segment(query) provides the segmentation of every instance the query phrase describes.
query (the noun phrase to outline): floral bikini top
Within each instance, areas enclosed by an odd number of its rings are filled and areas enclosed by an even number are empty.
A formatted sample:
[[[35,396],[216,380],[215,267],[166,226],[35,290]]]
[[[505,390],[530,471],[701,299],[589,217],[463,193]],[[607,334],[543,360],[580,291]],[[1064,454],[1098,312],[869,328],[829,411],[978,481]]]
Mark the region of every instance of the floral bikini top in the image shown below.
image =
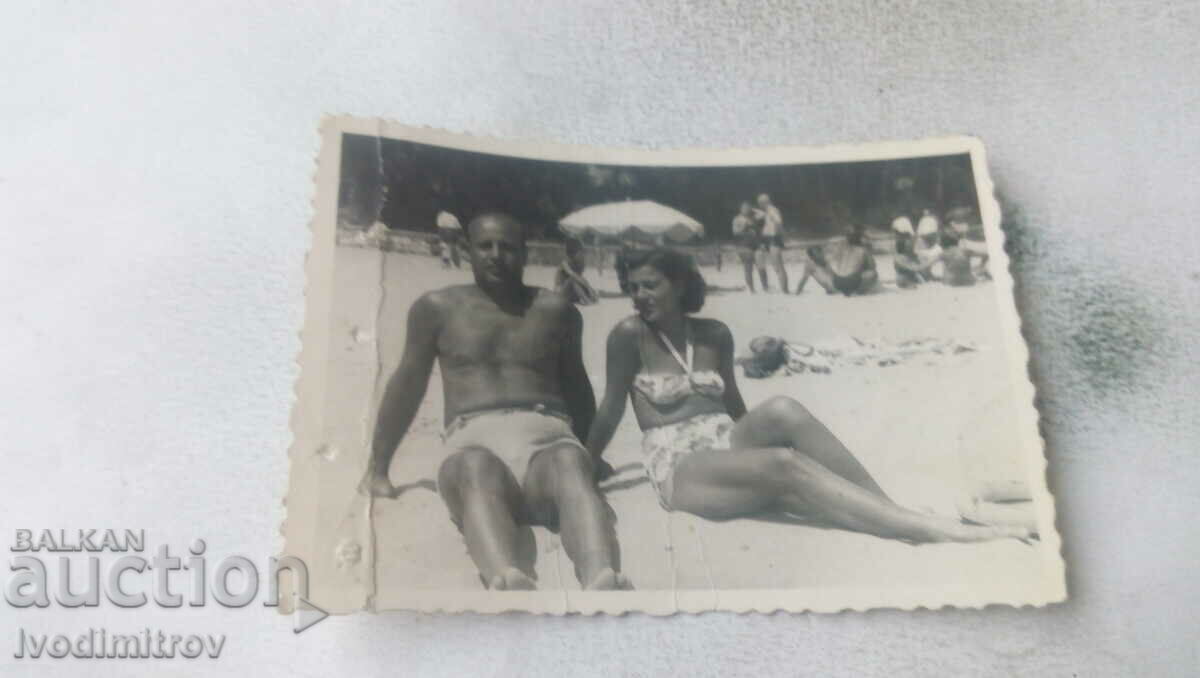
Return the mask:
[[[694,346],[691,337],[691,327],[688,323],[686,330],[685,358],[680,354],[667,336],[660,331],[657,335],[675,360],[684,370],[684,374],[649,374],[642,372],[635,376],[633,386],[635,393],[642,396],[649,404],[658,408],[670,407],[678,404],[693,395],[698,395],[718,399],[724,394],[725,386],[724,381],[718,373],[710,370],[698,371],[693,370],[694,354]],[[646,332],[642,332],[639,341],[639,350],[644,367],[646,363],[643,345],[646,338]]]

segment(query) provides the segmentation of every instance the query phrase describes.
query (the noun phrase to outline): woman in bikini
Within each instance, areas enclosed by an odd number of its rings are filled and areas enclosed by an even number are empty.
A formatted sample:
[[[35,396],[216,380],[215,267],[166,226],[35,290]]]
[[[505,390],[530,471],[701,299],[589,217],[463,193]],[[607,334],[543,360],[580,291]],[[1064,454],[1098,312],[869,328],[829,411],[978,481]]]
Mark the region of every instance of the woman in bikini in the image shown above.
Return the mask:
[[[913,542],[978,541],[1031,535],[1027,529],[964,524],[961,520],[923,514],[899,506],[891,500],[858,461],[828,429],[792,398],[774,397],[748,412],[737,387],[733,369],[734,340],[727,326],[717,320],[691,317],[703,305],[705,285],[699,272],[685,255],[662,248],[637,253],[629,260],[629,287],[638,314],[619,322],[607,340],[607,389],[591,428],[586,447],[598,461],[624,415],[626,399],[630,399],[644,436],[642,445],[647,476],[663,507],[669,511],[685,511],[713,521],[782,512],[817,519],[834,527]]]

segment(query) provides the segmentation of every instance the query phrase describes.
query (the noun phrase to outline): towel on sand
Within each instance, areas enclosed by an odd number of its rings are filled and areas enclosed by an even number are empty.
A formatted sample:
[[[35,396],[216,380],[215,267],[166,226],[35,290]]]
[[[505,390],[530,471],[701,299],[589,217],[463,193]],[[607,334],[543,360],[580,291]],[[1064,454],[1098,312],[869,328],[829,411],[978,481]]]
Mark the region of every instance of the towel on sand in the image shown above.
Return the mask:
[[[774,337],[760,336],[750,342],[750,355],[737,358],[747,378],[760,378],[809,372],[816,373],[831,373],[834,367],[857,366],[875,366],[884,367],[898,364],[914,356],[925,355],[947,356],[979,350],[974,344],[951,339],[921,338],[905,340],[897,342],[877,341],[872,342],[852,337],[845,341],[811,344]]]

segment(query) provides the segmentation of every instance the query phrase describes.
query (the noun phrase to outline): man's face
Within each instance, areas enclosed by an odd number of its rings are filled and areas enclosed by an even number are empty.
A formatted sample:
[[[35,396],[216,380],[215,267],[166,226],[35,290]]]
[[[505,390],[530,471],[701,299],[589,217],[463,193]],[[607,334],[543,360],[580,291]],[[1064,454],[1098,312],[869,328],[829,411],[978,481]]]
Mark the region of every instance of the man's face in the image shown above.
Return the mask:
[[[769,197],[764,195],[759,197],[757,201],[759,206],[763,208],[767,207],[770,203]]]
[[[482,286],[495,286],[521,283],[526,252],[520,224],[510,219],[496,218],[488,218],[480,222],[472,224],[469,235],[470,257],[476,282]]]

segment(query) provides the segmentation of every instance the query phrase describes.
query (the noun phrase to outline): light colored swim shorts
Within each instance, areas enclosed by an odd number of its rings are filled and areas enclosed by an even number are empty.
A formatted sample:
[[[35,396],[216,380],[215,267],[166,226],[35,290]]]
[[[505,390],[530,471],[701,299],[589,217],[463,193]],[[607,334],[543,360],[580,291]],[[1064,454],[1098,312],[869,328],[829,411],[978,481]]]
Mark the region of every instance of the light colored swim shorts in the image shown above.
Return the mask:
[[[584,449],[572,431],[570,418],[566,415],[549,409],[533,408],[507,408],[467,413],[452,420],[443,433],[443,443],[448,455],[472,447],[487,449],[505,462],[518,479],[522,478],[532,458],[541,451],[563,444],[569,444]]]

